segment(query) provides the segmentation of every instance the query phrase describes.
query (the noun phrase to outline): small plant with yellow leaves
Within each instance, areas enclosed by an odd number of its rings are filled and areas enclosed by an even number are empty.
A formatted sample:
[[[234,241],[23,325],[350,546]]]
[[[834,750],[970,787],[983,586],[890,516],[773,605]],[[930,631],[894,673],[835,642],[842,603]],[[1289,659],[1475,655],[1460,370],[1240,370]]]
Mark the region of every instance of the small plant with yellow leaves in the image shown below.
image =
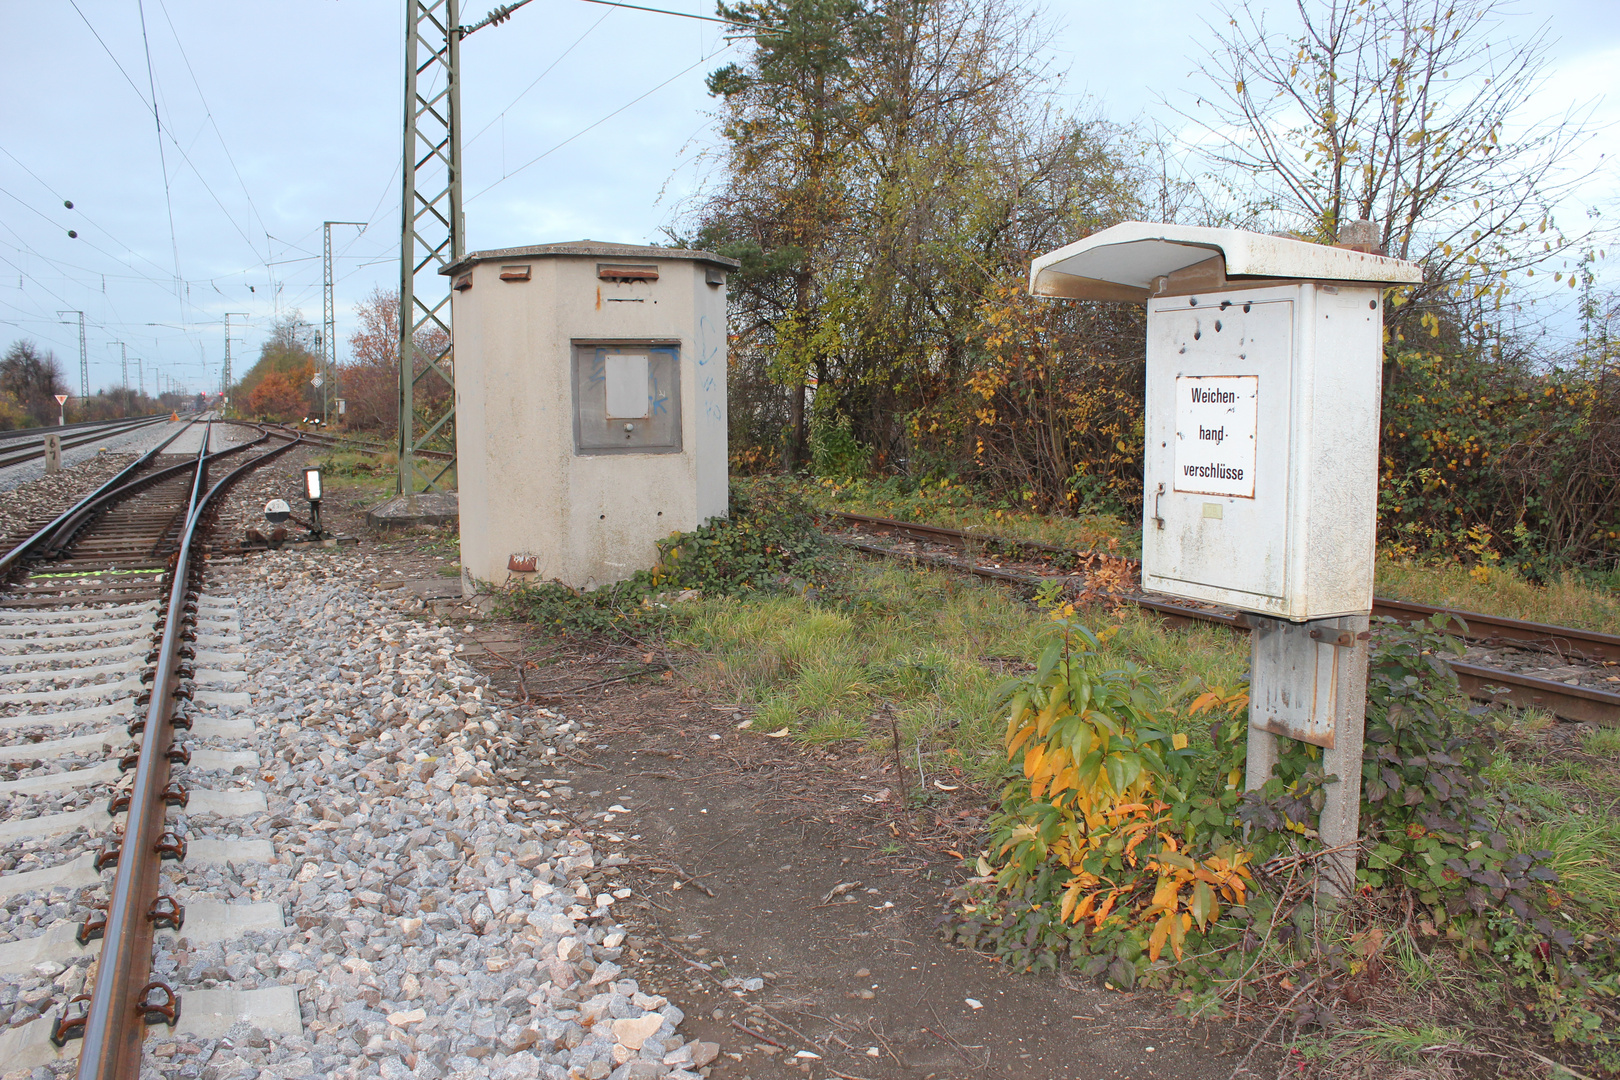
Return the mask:
[[[1073,621],[1073,608],[1065,604],[1051,612],[1061,631],[1031,675],[1007,684],[1007,753],[1022,766],[1006,790],[995,820],[987,875],[1003,903],[1062,933],[1083,953],[1106,953],[1114,980],[1133,984],[1140,954],[1152,965],[1168,947],[1179,961],[1191,930],[1207,933],[1226,907],[1243,904],[1250,886],[1249,854],[1236,845],[1231,818],[1239,797],[1228,766],[1241,759],[1241,723],[1215,723],[1212,738],[1216,751],[1194,751],[1186,728],[1193,723],[1242,713],[1247,694],[1205,690],[1182,708],[1165,700],[1131,668],[1105,670],[1096,652],[1103,638]],[[1216,797],[1198,794],[1224,781],[1227,789]]]

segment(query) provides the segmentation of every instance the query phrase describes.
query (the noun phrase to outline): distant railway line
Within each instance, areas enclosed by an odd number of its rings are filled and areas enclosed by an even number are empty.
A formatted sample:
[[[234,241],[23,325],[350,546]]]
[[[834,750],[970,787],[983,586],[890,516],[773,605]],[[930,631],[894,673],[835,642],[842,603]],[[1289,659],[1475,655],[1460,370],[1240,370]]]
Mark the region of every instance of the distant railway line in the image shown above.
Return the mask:
[[[1467,639],[1474,655],[1450,662],[1462,689],[1476,700],[1545,708],[1565,719],[1620,726],[1620,636],[1375,596],[1373,614],[1410,624],[1444,616],[1447,632]],[[841,511],[830,516],[856,532],[838,538],[848,547],[884,558],[900,557],[983,578],[1031,588],[1053,578],[1081,578],[1085,567],[1098,554],[1046,543]],[[1247,633],[1248,624],[1242,613],[1129,591],[1114,590],[1108,596],[1155,613],[1172,624],[1215,624]],[[387,451],[382,444],[303,432],[304,439],[328,447],[347,447],[370,453]],[[911,546],[900,549],[862,539],[861,535],[905,540]],[[450,458],[449,453],[429,452],[424,456]]]
[[[1620,636],[1376,597],[1372,613],[1411,624],[1445,616],[1447,632],[1464,637],[1488,664],[1471,658],[1450,663],[1463,690],[1477,700],[1543,707],[1566,719],[1620,726],[1620,693],[1594,684],[1611,681],[1620,690]],[[1033,588],[1046,580],[1083,578],[1083,565],[1096,554],[1038,542],[841,511],[830,516],[855,530],[838,538],[850,548],[886,558],[903,558],[992,580]],[[1105,596],[1151,611],[1174,624],[1214,624],[1245,632],[1249,627],[1243,613],[1114,589]],[[905,548],[876,543],[862,537],[903,538]],[[1533,672],[1549,667],[1559,669],[1559,678]]]
[[[80,422],[75,424],[0,433],[0,469],[44,458],[46,437],[54,433],[61,434],[61,450],[66,450],[170,420],[171,413],[130,419]]]

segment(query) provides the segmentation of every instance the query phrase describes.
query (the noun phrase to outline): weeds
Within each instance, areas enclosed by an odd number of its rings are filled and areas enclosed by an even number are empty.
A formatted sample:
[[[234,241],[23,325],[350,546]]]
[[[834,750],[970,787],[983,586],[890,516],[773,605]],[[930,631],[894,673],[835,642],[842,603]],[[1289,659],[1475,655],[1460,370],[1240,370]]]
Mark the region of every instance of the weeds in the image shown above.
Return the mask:
[[[829,572],[826,541],[816,529],[806,504],[787,486],[779,481],[759,480],[745,489],[734,484],[728,517],[713,519],[695,531],[675,534],[658,544],[659,559],[652,569],[641,571],[626,580],[592,590],[576,589],[558,582],[537,583],[519,582],[499,592],[496,607],[500,613],[572,637],[639,637],[670,625],[672,601],[804,590]]]
[[[1376,592],[1390,598],[1614,634],[1620,632],[1620,594],[1570,572],[1544,584],[1535,584],[1508,568],[1484,563],[1470,567],[1456,563],[1407,561],[1380,557],[1376,567]]]
[[[1452,990],[1535,1026],[1550,1043],[1571,1045],[1602,1071],[1620,1070],[1614,1034],[1620,965],[1615,936],[1614,828],[1571,824],[1531,828],[1524,810],[1492,788],[1489,777],[1505,727],[1469,710],[1441,656],[1459,647],[1435,625],[1409,627],[1383,625],[1370,662],[1362,815],[1366,857],[1352,898],[1320,903],[1314,824],[1326,784],[1316,748],[1289,743],[1264,788],[1238,796],[1247,727],[1238,696],[1207,690],[1183,708],[1184,689],[1166,696],[1131,671],[1102,668],[1095,647],[1081,650],[1081,664],[1049,660],[1010,688],[1008,749],[1015,765],[976,876],[960,894],[956,937],[1026,968],[1070,966],[1118,985],[1178,990],[1193,1010],[1258,1004],[1291,1016],[1296,1029],[1336,1027],[1338,1011],[1379,994],[1379,979],[1396,969],[1409,986],[1436,986],[1450,962],[1471,970]],[[1209,753],[1191,752],[1187,733],[1200,710],[1215,716]],[[1393,1051],[1411,1031],[1389,1027],[1371,1042]]]

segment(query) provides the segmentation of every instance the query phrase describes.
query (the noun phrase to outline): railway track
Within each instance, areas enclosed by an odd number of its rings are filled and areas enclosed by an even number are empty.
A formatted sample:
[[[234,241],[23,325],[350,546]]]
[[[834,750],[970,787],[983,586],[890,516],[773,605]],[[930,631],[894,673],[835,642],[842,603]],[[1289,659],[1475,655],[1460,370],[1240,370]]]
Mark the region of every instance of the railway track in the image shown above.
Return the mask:
[[[1372,614],[1410,624],[1445,617],[1447,632],[1464,637],[1483,658],[1509,658],[1516,667],[1477,662],[1472,657],[1450,663],[1463,690],[1477,700],[1542,707],[1565,719],[1620,726],[1620,692],[1591,684],[1600,679],[1620,688],[1620,636],[1376,597]],[[850,537],[840,538],[849,547],[883,557],[905,557],[940,567],[1021,586],[1034,586],[1055,578],[1076,578],[1091,553],[1053,545],[841,511],[830,516],[867,535],[902,538],[926,546],[903,550]],[[1176,625],[1215,624],[1246,632],[1249,625],[1241,613],[1141,594],[1115,591],[1106,595],[1151,611]],[[1565,677],[1554,677],[1533,673],[1538,664]],[[957,549],[965,559],[932,548]]]
[[[268,859],[268,841],[223,835],[266,807],[262,792],[229,786],[230,774],[257,768],[257,754],[229,749],[246,734],[212,706],[241,705],[231,687],[243,678],[235,604],[204,590],[208,532],[231,483],[300,443],[296,437],[261,431],[257,439],[214,451],[215,424],[188,421],[184,427],[0,559],[0,870],[0,981],[21,985],[0,1029],[0,1071],[56,1065],[78,1058],[78,1075],[86,1080],[133,1080],[140,1074],[142,1042],[149,1024],[164,1024],[205,1038],[242,1016],[275,1009],[248,998],[262,991],[181,991],[152,972],[154,935],[183,933],[194,942],[225,941],[282,924],[280,906],[232,903],[201,888],[209,867]]]
[[[291,425],[281,424],[272,424],[267,426],[293,434],[302,435],[306,440],[326,448],[351,449],[362,453],[375,454],[389,452],[395,448],[379,443],[323,433],[304,431]],[[441,460],[452,460],[455,455],[451,452],[423,449],[413,451],[415,456]]]
[[[82,422],[71,425],[0,434],[0,469],[43,458],[45,454],[45,441],[47,434],[61,433],[61,450],[67,450],[170,420],[168,414],[124,420]]]

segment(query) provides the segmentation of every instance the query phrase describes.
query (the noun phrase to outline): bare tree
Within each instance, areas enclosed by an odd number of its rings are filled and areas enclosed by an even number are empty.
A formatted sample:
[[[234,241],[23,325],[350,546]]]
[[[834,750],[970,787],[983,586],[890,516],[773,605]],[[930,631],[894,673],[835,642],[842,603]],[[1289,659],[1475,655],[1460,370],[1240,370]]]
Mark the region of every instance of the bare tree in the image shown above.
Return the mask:
[[[59,413],[53,396],[65,392],[61,366],[52,352],[42,351],[31,341],[24,339],[15,342],[0,360],[0,393],[8,396],[37,426],[55,422]]]
[[[1425,263],[1427,281],[1410,299],[1447,305],[1458,320],[1472,325],[1505,295],[1511,276],[1530,273],[1591,239],[1561,231],[1552,212],[1589,174],[1567,168],[1571,153],[1590,133],[1587,112],[1574,108],[1550,115],[1537,113],[1534,99],[1547,83],[1548,42],[1544,28],[1518,42],[1503,30],[1504,0],[1295,0],[1296,25],[1279,35],[1249,0],[1228,11],[1202,70],[1212,89],[1189,116],[1202,125],[1214,159],[1241,180],[1254,206],[1316,241],[1333,243],[1342,225],[1357,218],[1377,220],[1386,253]],[[1438,331],[1438,314],[1426,309],[1421,317],[1431,333]]]

